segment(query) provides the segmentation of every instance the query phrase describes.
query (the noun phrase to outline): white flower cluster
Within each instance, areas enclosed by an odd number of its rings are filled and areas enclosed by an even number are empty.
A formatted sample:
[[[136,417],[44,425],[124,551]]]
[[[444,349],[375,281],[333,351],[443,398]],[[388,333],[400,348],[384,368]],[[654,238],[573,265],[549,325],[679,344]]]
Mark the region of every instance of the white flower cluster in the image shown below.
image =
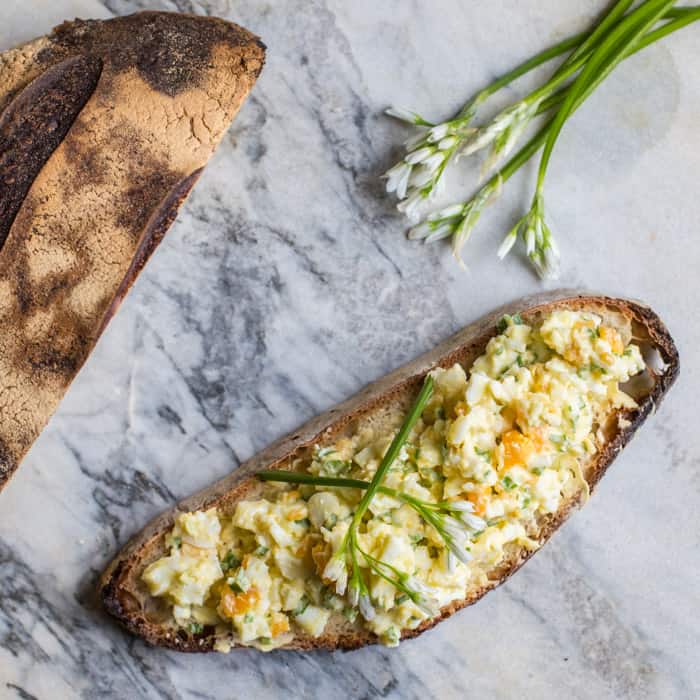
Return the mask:
[[[539,191],[535,195],[531,208],[516,224],[506,236],[498,249],[498,258],[503,259],[513,247],[519,235],[525,243],[526,253],[542,279],[548,278],[553,279],[558,276],[559,264],[559,250],[551,231],[544,220],[544,205],[542,195]]]
[[[454,119],[438,124],[432,124],[413,112],[406,110],[393,108],[386,111],[389,115],[423,128],[423,132],[405,142],[406,154],[402,160],[385,173],[387,192],[396,194],[399,201],[397,208],[411,220],[418,219],[418,210],[422,202],[438,192],[442,182],[442,174],[449,160],[461,145],[475,133],[476,129],[469,127],[469,123],[473,116],[473,110],[465,109]]]
[[[421,128],[422,132],[405,143],[406,154],[402,160],[385,173],[387,192],[396,194],[399,201],[397,207],[412,223],[420,220],[420,206],[440,189],[443,174],[450,159],[470,155],[490,146],[491,150],[482,171],[490,170],[509,154],[525,130],[540,111],[545,93],[540,91],[502,110],[489,123],[479,127],[470,126],[480,99],[472,100],[454,119],[434,125],[416,113],[405,109],[389,109],[386,113]],[[409,239],[422,239],[428,243],[451,237],[453,254],[463,268],[461,251],[472,232],[486,204],[499,194],[502,181],[499,171],[469,200],[426,215],[421,224],[412,227],[409,232]],[[558,269],[558,252],[551,233],[544,222],[543,212],[535,215],[526,215],[508,235],[499,249],[499,259],[505,257],[518,238],[518,229],[522,228],[522,237],[526,245],[527,255],[541,276],[546,277],[556,276]]]
[[[473,198],[464,203],[452,205],[428,215],[424,221],[411,229],[408,234],[410,239],[424,239],[426,243],[435,241],[452,236],[452,244],[453,254],[463,268],[464,266],[461,256],[461,250],[467,241],[483,210],[490,201],[499,194],[501,181],[497,178],[482,187]]]

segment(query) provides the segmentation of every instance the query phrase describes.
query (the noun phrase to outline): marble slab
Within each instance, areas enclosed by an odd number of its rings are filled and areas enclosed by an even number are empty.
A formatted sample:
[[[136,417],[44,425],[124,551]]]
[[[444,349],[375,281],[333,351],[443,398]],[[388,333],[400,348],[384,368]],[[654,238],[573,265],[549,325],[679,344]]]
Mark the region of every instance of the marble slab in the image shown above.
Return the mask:
[[[501,237],[529,201],[533,171],[512,180],[498,205],[487,210],[465,253],[470,272],[461,272],[443,245],[427,248],[404,239],[405,228],[377,176],[391,163],[406,132],[381,114],[393,103],[439,118],[450,114],[470,92],[545,44],[584,27],[605,4],[599,0],[375,1],[270,0],[4,0],[0,6],[0,49],[41,34],[66,17],[108,17],[148,8],[219,14],[259,32],[268,46],[268,62],[260,80],[157,254],[140,278],[50,424],[0,499],[0,698],[459,698],[699,698],[700,432],[697,428],[699,265],[700,82],[699,25],[636,56],[620,67],[567,126],[554,157],[545,195],[564,258],[561,283],[644,299],[666,319],[680,346],[683,375],[666,402],[617,462],[591,501],[520,574],[480,603],[399,649],[372,648],[350,653],[237,653],[196,657],[152,649],[125,634],[102,614],[93,596],[99,571],[131,534],[176,500],[220,477],[268,443],[503,302],[543,288],[517,253],[499,264],[494,255]],[[475,167],[464,162],[451,177],[446,197],[455,199],[472,187]]]

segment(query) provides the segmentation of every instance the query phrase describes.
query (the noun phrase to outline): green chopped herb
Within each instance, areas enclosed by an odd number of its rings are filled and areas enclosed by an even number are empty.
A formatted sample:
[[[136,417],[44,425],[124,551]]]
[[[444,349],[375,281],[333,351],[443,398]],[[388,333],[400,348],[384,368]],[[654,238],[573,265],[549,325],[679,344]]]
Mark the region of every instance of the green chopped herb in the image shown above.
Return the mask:
[[[535,474],[538,475],[538,476],[542,474],[543,470],[541,467],[534,467],[530,470]]]
[[[272,639],[269,637],[260,637],[259,640],[260,644],[265,646],[273,644],[272,643]]]
[[[523,356],[519,354],[516,359],[516,362],[519,367],[523,367],[525,363],[524,362],[522,357]]]
[[[190,633],[193,634],[201,634],[203,631],[203,626],[200,624],[196,622],[193,622],[189,623],[187,628]]]
[[[292,615],[298,616],[302,614],[307,608],[310,603],[309,598],[304,594],[301,599],[296,608],[292,611]]]
[[[244,623],[249,623],[253,622],[254,618],[254,615],[249,612],[245,614],[243,619]]]
[[[564,435],[550,435],[551,442],[555,444],[560,452],[562,452],[566,450],[568,443],[567,437]]]
[[[409,596],[406,594],[401,594],[395,598],[395,603],[396,605],[400,605],[409,600]]]
[[[343,611],[344,617],[351,623],[355,621],[357,617],[358,613],[357,609],[350,607],[345,607]]]
[[[492,458],[492,454],[490,450],[482,450],[475,446],[474,449],[475,453],[479,456],[486,460],[486,461],[491,462]]]
[[[491,527],[496,525],[505,520],[505,516],[499,516],[494,518],[487,520],[487,526]]]
[[[601,366],[594,362],[590,362],[589,365],[585,365],[580,367],[577,371],[578,376],[582,376],[582,373],[588,372],[590,373],[599,372],[603,374],[607,374],[607,369]]]
[[[500,335],[505,332],[510,324],[515,325],[522,325],[523,323],[522,319],[519,313],[511,316],[506,314],[500,320],[497,325],[497,330]]]
[[[295,523],[296,524],[307,528],[310,527],[310,520],[307,518],[304,518],[294,521]]]
[[[446,479],[442,473],[434,468],[430,468],[426,469],[422,469],[420,473],[423,480],[432,485],[432,484],[445,481]]]
[[[449,448],[445,440],[443,440],[440,448],[441,452],[441,456],[444,463],[447,458],[449,454]]]
[[[240,593],[246,592],[250,586],[249,581],[244,571],[239,568],[233,576],[226,581],[233,592]]]
[[[507,475],[502,479],[502,483],[505,489],[509,491],[512,490],[517,487],[517,483],[513,481],[511,477]]]
[[[225,573],[240,566],[240,561],[233,551],[229,550],[223,560],[221,560],[221,567],[223,572]]]
[[[254,555],[259,557],[263,557],[270,551],[269,547],[262,545],[261,545],[255,549],[253,553]]]
[[[396,627],[392,626],[384,633],[384,637],[389,645],[397,645],[400,640],[400,635]]]
[[[340,611],[343,607],[343,602],[341,598],[335,594],[331,588],[324,586],[321,593],[321,599],[323,607],[335,611]]]
[[[351,465],[348,461],[334,460],[330,460],[322,462],[322,467],[325,473],[331,476],[337,476],[351,470]]]

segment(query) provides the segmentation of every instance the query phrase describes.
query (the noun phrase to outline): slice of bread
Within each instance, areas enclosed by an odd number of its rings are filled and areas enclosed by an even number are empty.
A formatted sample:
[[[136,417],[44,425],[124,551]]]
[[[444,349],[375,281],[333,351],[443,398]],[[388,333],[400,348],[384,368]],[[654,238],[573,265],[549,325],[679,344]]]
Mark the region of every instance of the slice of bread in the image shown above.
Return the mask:
[[[107,21],[65,22],[48,35],[0,55],[0,395],[0,490],[6,483],[50,417],[129,288],[175,218],[177,212],[257,78],[264,62],[264,46],[255,35],[236,25],[218,19],[157,12],[146,12]]]
[[[289,436],[283,438],[241,466],[229,476],[156,518],[121,551],[105,571],[100,582],[100,594],[106,609],[129,630],[153,644],[190,652],[212,651],[216,640],[216,630],[210,626],[197,635],[176,627],[167,607],[149,595],[141,576],[147,565],[165,554],[164,537],[171,529],[178,513],[217,507],[222,514],[232,514],[238,500],[256,498],[264,487],[253,475],[261,469],[289,469],[292,460],[316,444],[331,444],[344,434],[357,430],[366,422],[380,419],[383,412],[407,407],[415,396],[426,373],[437,366],[448,367],[459,361],[467,370],[484,349],[489,339],[497,333],[496,324],[503,314],[520,313],[525,323],[535,324],[554,309],[586,310],[600,314],[606,324],[619,328],[627,339],[640,346],[648,369],[623,387],[638,402],[638,409],[617,412],[601,427],[605,440],[593,459],[583,466],[583,475],[592,491],[607,468],[651,411],[656,408],[679,372],[679,358],[673,340],[658,316],[649,308],[635,301],[567,292],[556,292],[515,302],[465,328],[430,352],[372,384],[343,404],[312,420]],[[350,649],[377,642],[376,637],[359,623],[350,623],[341,614],[334,614],[321,637],[315,638],[299,632],[284,649]],[[467,597],[441,608],[439,617],[427,621],[417,629],[403,632],[403,639],[416,635],[462,608],[475,602],[487,592],[501,583],[524,563],[532,553],[523,547],[509,545],[506,559],[489,573],[487,585],[469,591]],[[583,500],[583,491],[579,491],[563,501],[557,512],[539,519],[534,538],[542,545]]]

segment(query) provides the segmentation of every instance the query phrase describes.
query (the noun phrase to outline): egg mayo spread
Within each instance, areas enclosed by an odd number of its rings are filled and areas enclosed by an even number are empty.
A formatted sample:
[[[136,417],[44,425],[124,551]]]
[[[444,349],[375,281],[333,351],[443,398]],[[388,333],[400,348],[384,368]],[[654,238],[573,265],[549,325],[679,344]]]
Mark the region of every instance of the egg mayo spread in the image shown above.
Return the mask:
[[[456,560],[439,531],[405,501],[383,492],[374,496],[357,535],[361,549],[392,571],[405,573],[441,607],[488,583],[488,573],[516,548],[537,549],[538,521],[558,510],[563,500],[588,489],[581,470],[601,446],[599,428],[613,411],[636,405],[618,386],[645,368],[638,346],[627,344],[621,331],[604,324],[596,313],[562,310],[547,315],[537,329],[522,322],[519,316],[503,317],[496,335],[467,373],[461,365],[433,370],[434,393],[381,485],[426,503],[457,502],[465,516],[459,522],[467,554]],[[284,484],[266,487],[265,497],[238,502],[232,515],[211,510],[181,514],[166,539],[168,554],[147,566],[142,577],[152,595],[166,599],[176,624],[198,634],[211,625],[226,641],[218,641],[216,649],[226,652],[233,643],[269,650],[290,642],[300,631],[317,638],[324,633],[332,616],[339,615],[374,632],[385,645],[397,645],[403,630],[415,629],[432,615],[374,569],[363,569],[373,612],[368,620],[348,595],[340,595],[323,575],[330,558],[339,550],[363,491],[355,488]],[[399,414],[387,422],[377,422],[331,445],[316,446],[308,458],[294,460],[291,468],[316,475],[371,480],[403,417]]]

